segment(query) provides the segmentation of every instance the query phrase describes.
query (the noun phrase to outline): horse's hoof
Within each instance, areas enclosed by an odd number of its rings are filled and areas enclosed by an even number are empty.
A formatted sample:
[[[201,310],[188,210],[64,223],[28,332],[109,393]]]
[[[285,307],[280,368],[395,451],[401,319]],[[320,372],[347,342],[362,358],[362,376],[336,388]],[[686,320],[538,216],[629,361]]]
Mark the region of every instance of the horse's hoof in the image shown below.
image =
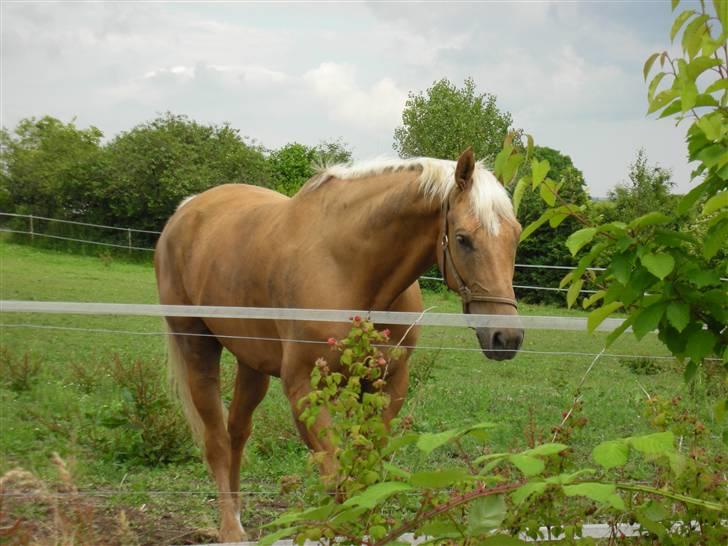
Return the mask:
[[[247,535],[241,526],[235,529],[221,529],[219,534],[219,538],[220,542],[227,543],[234,542],[242,542],[247,541]]]

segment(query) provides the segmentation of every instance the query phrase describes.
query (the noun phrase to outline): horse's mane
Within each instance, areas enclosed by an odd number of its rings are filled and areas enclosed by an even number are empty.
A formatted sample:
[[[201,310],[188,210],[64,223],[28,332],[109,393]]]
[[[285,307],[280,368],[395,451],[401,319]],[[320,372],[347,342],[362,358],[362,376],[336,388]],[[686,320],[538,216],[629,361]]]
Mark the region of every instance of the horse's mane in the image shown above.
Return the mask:
[[[413,159],[378,159],[349,164],[341,164],[324,167],[301,188],[302,193],[312,192],[322,186],[331,179],[354,180],[390,173],[419,170],[420,174],[416,179],[424,196],[442,204],[448,197],[455,184],[455,161],[427,158],[415,158]],[[490,171],[485,168],[481,162],[477,162],[474,174],[473,185],[470,195],[473,211],[477,214],[482,225],[492,233],[498,232],[501,219],[516,221],[512,205],[507,192]]]

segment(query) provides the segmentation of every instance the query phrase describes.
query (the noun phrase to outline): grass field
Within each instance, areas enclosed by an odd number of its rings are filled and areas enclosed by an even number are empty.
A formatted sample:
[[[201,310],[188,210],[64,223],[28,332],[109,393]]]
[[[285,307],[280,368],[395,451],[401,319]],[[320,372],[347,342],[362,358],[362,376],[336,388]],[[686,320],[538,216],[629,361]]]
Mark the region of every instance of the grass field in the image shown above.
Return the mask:
[[[3,313],[0,346],[0,475],[19,466],[58,488],[58,469],[51,456],[55,451],[68,463],[73,479],[101,521],[113,527],[119,510],[125,509],[132,530],[143,544],[200,540],[201,529],[216,527],[215,495],[205,470],[162,386],[164,375],[162,328],[160,319],[141,317],[108,317]],[[479,352],[438,349],[418,350],[413,357],[411,391],[401,414],[411,415],[417,431],[436,431],[470,422],[487,421],[499,424],[489,440],[494,450],[524,448],[531,437],[550,439],[550,428],[558,423],[592,358],[587,356],[547,355],[527,352],[599,352],[606,336],[579,332],[528,331],[522,353],[510,362],[486,361]],[[0,295],[1,299],[142,303],[156,303],[153,270],[149,264],[67,254],[0,242]],[[673,361],[602,357],[581,388],[588,424],[573,437],[576,453],[585,460],[591,447],[601,441],[648,431],[643,411],[646,394],[668,397],[680,396],[705,421],[710,422],[711,383],[701,382],[689,389],[684,385],[678,364]],[[296,475],[309,479],[306,450],[299,441],[279,384],[276,380],[258,411],[242,477],[246,499],[243,522],[251,531],[290,504],[300,501],[298,492],[280,493],[280,478]],[[420,342],[421,346],[477,348],[474,334],[467,329],[426,327]],[[653,335],[639,342],[627,335],[610,348],[608,353],[646,356],[667,354]],[[16,501],[0,518],[13,514],[41,519],[50,509],[42,503]],[[426,293],[426,304],[439,312],[459,312],[459,300],[452,294]],[[535,315],[571,315],[584,313],[555,308],[523,305],[520,313]],[[427,463],[414,456],[403,463],[413,469]],[[144,437],[143,424],[150,424],[156,437]],[[230,381],[232,366],[228,357],[225,377]],[[31,328],[27,326],[63,327],[69,330]],[[168,453],[154,450],[169,445]]]

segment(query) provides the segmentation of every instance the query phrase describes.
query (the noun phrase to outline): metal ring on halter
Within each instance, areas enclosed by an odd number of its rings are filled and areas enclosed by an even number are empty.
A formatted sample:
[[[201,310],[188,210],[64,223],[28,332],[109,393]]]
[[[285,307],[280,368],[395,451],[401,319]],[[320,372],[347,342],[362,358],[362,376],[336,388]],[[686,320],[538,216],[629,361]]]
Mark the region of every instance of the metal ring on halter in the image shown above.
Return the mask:
[[[463,309],[465,313],[469,313],[469,304],[474,301],[510,305],[517,309],[517,304],[516,300],[508,297],[498,296],[492,296],[483,292],[473,292],[464,282],[456,268],[449,251],[448,222],[447,218],[449,211],[449,199],[446,199],[443,209],[443,233],[441,241],[442,253],[438,253],[438,261],[445,283],[448,284],[448,263],[458,287],[458,291],[461,297],[463,304]]]

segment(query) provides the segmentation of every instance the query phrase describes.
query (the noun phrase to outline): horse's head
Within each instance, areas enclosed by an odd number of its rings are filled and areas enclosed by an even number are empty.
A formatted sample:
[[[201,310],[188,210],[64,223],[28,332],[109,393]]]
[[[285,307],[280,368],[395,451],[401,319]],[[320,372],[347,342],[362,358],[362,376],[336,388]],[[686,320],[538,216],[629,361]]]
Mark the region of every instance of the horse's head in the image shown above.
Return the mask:
[[[459,157],[455,170],[455,186],[444,204],[440,243],[438,250],[439,265],[448,286],[462,296],[464,313],[518,315],[512,283],[516,249],[521,230],[520,225],[512,214],[509,201],[502,187],[494,180],[476,180],[476,164],[470,147]],[[477,337],[485,356],[495,360],[512,359],[522,344],[524,333],[521,328],[505,328],[485,327],[476,329]],[[507,204],[509,214],[501,214]]]

